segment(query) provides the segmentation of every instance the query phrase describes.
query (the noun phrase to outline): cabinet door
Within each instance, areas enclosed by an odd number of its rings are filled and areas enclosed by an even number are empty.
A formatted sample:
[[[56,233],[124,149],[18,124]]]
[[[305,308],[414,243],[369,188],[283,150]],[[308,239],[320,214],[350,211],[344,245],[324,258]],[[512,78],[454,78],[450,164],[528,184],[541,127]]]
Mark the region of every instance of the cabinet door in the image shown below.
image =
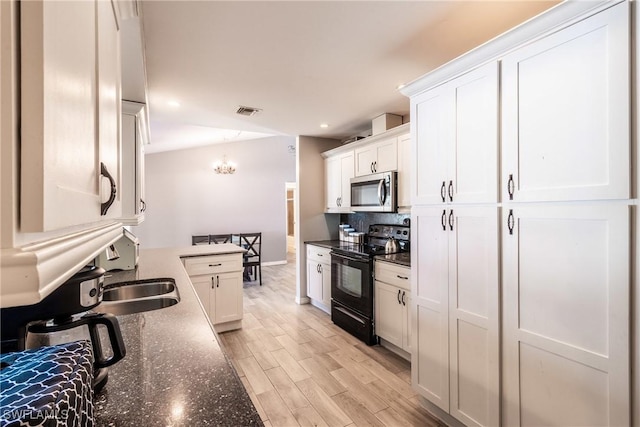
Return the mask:
[[[99,178],[99,154],[96,135],[96,5],[93,1],[84,2],[35,1],[20,3],[21,85],[21,165],[20,229],[25,232],[39,232],[98,221],[100,217]]]
[[[211,316],[213,312],[212,309],[214,306],[214,292],[213,287],[215,283],[215,276],[193,276],[189,278],[203,307],[209,319],[213,324],[213,319]]]
[[[323,301],[323,291],[322,274],[320,271],[320,263],[312,261],[307,261],[307,293],[308,297],[314,300],[319,301]]]
[[[326,307],[330,307],[331,303],[331,264],[324,263],[320,263],[320,270],[322,278],[322,301]]]
[[[337,209],[339,204],[339,200],[342,191],[341,170],[341,162],[339,157],[336,156],[325,159],[325,183],[326,205],[327,209]]]
[[[502,169],[503,201],[509,200],[511,189],[514,201],[548,201],[571,200],[622,199],[629,198],[630,107],[629,2],[623,2],[536,42],[527,45],[506,56],[502,62]]]
[[[100,162],[104,164],[115,182],[116,189],[114,202],[103,217],[110,218],[120,218],[122,211],[121,146],[121,88],[120,77],[121,73],[118,24],[113,5],[111,1],[96,1],[98,50],[97,54],[98,70],[97,90],[98,102],[98,139]],[[106,202],[111,195],[111,184],[107,178],[101,176],[100,197],[102,202]]]
[[[340,207],[345,208],[350,208],[351,192],[350,180],[354,177],[354,156],[353,152],[348,152],[350,153],[343,154],[340,159]]]
[[[446,218],[444,209],[434,208],[412,207],[412,265],[418,267],[412,274],[412,291],[413,333],[411,365],[412,369],[412,383],[421,395],[448,412],[449,408],[449,327],[448,306],[449,302],[448,287],[448,233],[443,228]]]
[[[401,289],[384,283],[379,281],[375,281],[375,321],[376,335],[397,346],[402,348],[403,344],[403,320],[404,310],[401,301]]]
[[[370,144],[359,148],[354,151],[355,169],[355,176],[369,175],[374,173],[374,163],[376,160],[376,150],[373,144]]]
[[[610,426],[630,425],[630,365],[629,306],[630,278],[629,268],[630,218],[628,205],[519,206],[503,210],[503,258],[504,280],[503,292],[504,382],[504,426],[567,426],[571,425]]]
[[[145,105],[140,103],[123,101],[122,106],[123,111],[121,123],[122,133],[122,192],[122,223],[128,225],[139,225],[144,219],[144,145],[146,129],[143,129],[144,125]]]
[[[499,96],[498,63],[492,62],[469,72],[453,81],[449,85],[454,104],[454,132],[447,149],[447,169],[447,198],[448,202],[465,203],[497,202],[498,197],[498,137],[499,117],[498,100]]]
[[[228,273],[221,273],[215,276],[216,280],[215,287],[215,319],[214,324],[222,323],[242,319],[243,315],[243,291],[242,272],[232,272]]]
[[[403,323],[402,350],[403,349],[409,353],[411,353],[411,341],[412,337],[411,320],[411,295],[410,291],[403,290],[403,298],[404,296],[403,305],[402,321]]]
[[[413,152],[414,156],[412,164],[413,176],[413,182],[411,186],[413,205],[443,203],[446,189],[447,159],[447,147],[453,136],[454,121],[453,102],[449,86],[445,84],[411,99],[413,123],[412,130]]]
[[[398,166],[397,158],[398,156],[397,137],[394,137],[387,140],[376,143],[374,149],[375,147],[374,172],[378,173],[397,170]]]
[[[450,395],[450,413],[468,426],[496,426],[500,424],[500,410],[499,309],[499,256],[498,207],[459,207],[448,210],[449,258],[449,293]]]
[[[397,160],[398,168],[398,207],[411,207],[411,178],[412,174],[411,155],[411,138],[410,133],[402,136],[398,137],[398,143],[397,150],[398,156]]]

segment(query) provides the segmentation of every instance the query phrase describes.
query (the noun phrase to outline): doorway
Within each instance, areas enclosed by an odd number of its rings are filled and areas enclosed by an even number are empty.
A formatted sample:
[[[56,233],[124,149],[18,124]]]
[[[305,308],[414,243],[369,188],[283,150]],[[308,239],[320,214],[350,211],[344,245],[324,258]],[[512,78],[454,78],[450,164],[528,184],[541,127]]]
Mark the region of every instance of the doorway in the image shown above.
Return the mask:
[[[287,237],[287,254],[296,254],[295,222],[295,204],[294,204],[296,189],[296,183],[288,182],[286,185],[286,217],[287,225],[286,223]]]

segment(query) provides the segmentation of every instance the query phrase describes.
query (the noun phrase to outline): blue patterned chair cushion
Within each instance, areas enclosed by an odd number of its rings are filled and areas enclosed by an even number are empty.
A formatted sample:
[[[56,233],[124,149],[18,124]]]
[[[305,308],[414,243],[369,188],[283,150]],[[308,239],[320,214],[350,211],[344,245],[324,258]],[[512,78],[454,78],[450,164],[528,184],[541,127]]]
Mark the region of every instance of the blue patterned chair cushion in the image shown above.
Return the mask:
[[[86,341],[75,342],[31,350],[0,355],[0,426],[94,426],[94,412],[92,382],[93,378],[93,357],[90,342]]]

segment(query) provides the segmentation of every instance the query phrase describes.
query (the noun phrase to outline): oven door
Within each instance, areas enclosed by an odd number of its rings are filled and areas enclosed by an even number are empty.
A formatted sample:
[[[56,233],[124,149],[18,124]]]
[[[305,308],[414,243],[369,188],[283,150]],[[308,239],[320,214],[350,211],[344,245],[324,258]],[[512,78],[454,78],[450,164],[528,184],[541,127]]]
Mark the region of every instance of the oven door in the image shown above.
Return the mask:
[[[333,251],[331,254],[331,273],[332,299],[349,308],[369,318],[373,318],[373,290],[371,264],[369,257],[363,258],[340,253]]]

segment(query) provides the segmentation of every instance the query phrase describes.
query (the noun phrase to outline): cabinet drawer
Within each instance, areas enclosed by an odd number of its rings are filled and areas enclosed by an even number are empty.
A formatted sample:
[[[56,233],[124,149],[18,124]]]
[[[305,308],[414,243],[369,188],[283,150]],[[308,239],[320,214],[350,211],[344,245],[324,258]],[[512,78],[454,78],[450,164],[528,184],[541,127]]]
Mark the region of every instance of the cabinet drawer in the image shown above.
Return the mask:
[[[239,254],[230,254],[209,256],[197,257],[191,257],[185,258],[185,268],[189,276],[235,271],[242,271],[242,255],[238,253]]]
[[[330,249],[313,245],[307,245],[307,260],[310,260],[326,264],[330,264],[331,260],[330,255],[331,250]]]
[[[386,262],[382,262],[375,260],[375,280],[399,287],[406,290],[410,290],[411,270],[410,268]]]

